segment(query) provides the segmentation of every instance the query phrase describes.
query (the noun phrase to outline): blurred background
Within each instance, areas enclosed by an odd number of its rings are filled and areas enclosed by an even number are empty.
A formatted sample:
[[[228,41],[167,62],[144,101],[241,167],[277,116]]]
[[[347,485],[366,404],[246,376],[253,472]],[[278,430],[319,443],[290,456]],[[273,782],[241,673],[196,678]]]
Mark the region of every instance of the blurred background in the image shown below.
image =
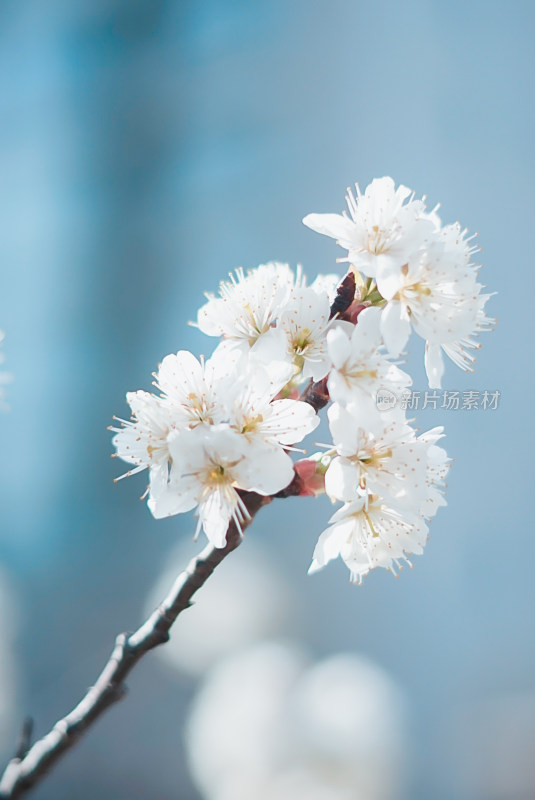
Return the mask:
[[[217,658],[236,658],[236,679],[259,668],[258,697],[274,697],[271,708],[294,709],[291,730],[324,731],[312,743],[296,733],[292,740],[302,771],[249,789],[249,798],[315,797],[309,787],[326,786],[321,800],[533,800],[535,793],[535,669],[532,490],[533,320],[534,8],[532,2],[308,0],[252,2],[237,0],[87,0],[4,0],[0,6],[0,328],[7,332],[3,350],[16,381],[6,389],[11,410],[0,416],[2,504],[0,514],[0,749],[4,762],[12,754],[24,716],[33,715],[39,736],[73,705],[98,674],[118,631],[135,629],[152,601],[196,549],[191,514],[156,522],[139,499],[145,477],[112,484],[121,467],[110,459],[110,418],[127,414],[125,391],[150,388],[152,371],[164,355],[182,348],[208,354],[214,344],[186,323],[229,270],[274,259],[302,264],[309,275],[333,271],[340,249],[300,224],[306,212],[342,211],[346,186],[387,174],[441,205],[441,218],[479,232],[484,283],[500,293],[487,307],[500,320],[496,332],[483,336],[474,376],[448,365],[443,386],[452,390],[501,391],[498,410],[419,412],[422,428],[444,423],[452,466],[447,507],[438,514],[425,555],[395,581],[389,573],[373,574],[361,588],[350,586],[345,565],[336,563],[310,578],[306,574],[315,541],[331,509],[328,500],[289,499],[262,510],[241,549],[221,569],[221,586],[199,600],[174,631],[174,653],[148,656],[129,679],[130,695],[103,718],[33,794],[36,800],[63,798],[118,800],[215,798],[199,776],[199,748],[204,749],[202,693],[210,680],[226,687]],[[335,720],[312,724],[302,709],[340,679],[352,710],[378,722],[339,733],[344,702]],[[393,735],[375,768],[394,777],[379,787],[354,777],[338,792],[324,775],[339,777],[367,745],[377,757],[384,729]],[[409,364],[416,388],[425,389],[422,342],[411,338]],[[376,687],[364,712],[358,691],[373,673]],[[260,743],[253,759],[269,750],[261,723],[258,734],[235,733]],[[336,739],[355,742],[349,753],[334,752]],[[279,719],[270,727],[270,743],[286,725]],[[326,763],[320,779],[305,770]],[[291,644],[260,644],[265,636]]]

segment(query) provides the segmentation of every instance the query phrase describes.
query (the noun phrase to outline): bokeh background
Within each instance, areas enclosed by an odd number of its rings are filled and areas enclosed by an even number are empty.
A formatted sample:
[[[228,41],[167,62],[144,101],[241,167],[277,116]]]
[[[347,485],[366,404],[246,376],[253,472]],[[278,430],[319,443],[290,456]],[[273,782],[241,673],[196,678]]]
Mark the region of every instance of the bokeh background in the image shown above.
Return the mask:
[[[502,391],[498,410],[420,412],[421,426],[446,425],[448,451],[454,458],[446,508],[438,514],[425,555],[399,577],[374,573],[361,588],[352,587],[341,563],[307,578],[311,549],[330,510],[328,501],[290,500],[274,504],[259,515],[243,549],[262,545],[256,563],[271,576],[265,603],[277,612],[268,634],[293,638],[317,659],[342,651],[364,655],[385,672],[407,700],[407,777],[389,800],[528,800],[535,796],[535,640],[533,634],[533,365],[534,7],[532,2],[308,0],[249,2],[241,0],[87,0],[4,0],[0,6],[0,327],[7,333],[3,349],[16,381],[7,389],[11,411],[0,417],[1,486],[0,747],[4,760],[13,752],[23,716],[32,714],[39,735],[72,706],[96,676],[119,631],[136,627],[179,542],[185,559],[196,551],[191,515],[155,522],[138,498],[144,487],[144,476],[113,485],[119,465],[110,460],[110,417],[126,415],[125,391],[150,387],[151,373],[164,355],[182,348],[208,353],[213,345],[186,323],[228,270],[274,259],[303,264],[308,274],[332,271],[341,251],[300,224],[306,212],[342,210],[345,186],[387,174],[441,205],[441,218],[479,232],[484,283],[499,293],[488,309],[500,319],[496,332],[484,336],[474,376],[447,367],[446,389]],[[36,799],[162,800],[199,798],[186,765],[183,724],[200,679],[153,653],[130,678],[130,697],[107,714],[34,793]],[[409,365],[416,387],[425,389],[421,343],[412,338]],[[202,613],[218,630],[227,623],[217,604]],[[257,582],[250,583],[240,604],[252,602]]]

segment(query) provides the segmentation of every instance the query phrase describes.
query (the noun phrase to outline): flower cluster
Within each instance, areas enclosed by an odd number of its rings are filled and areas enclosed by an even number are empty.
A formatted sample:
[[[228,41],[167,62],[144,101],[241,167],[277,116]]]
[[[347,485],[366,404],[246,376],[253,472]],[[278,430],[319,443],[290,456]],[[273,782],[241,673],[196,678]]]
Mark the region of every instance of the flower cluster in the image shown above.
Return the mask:
[[[126,475],[149,469],[148,505],[154,516],[159,518],[185,512],[197,507],[199,524],[215,547],[224,547],[229,523],[233,518],[239,530],[248,513],[238,490],[253,491],[266,496],[277,493],[290,483],[294,475],[292,459],[286,450],[314,429],[320,421],[311,406],[298,400],[276,397],[287,383],[287,375],[281,377],[278,368],[270,372],[257,363],[248,363],[245,368],[224,349],[217,349],[208,361],[198,361],[190,352],[182,351],[165,357],[155,376],[160,397],[141,391],[126,395],[134,417],[115,432],[114,443],[119,457],[133,465]]]
[[[388,178],[373,181],[364,194],[348,195],[350,215],[310,215],[303,221],[312,228],[336,237],[348,252],[349,270],[345,276],[320,275],[309,286],[302,271],[274,261],[249,271],[238,269],[198,311],[196,325],[205,335],[219,339],[211,358],[199,360],[186,350],[165,357],[154,377],[159,395],[140,391],[126,395],[133,418],[114,429],[117,455],[132,466],[126,476],[145,469],[149,471],[148,506],[157,518],[197,509],[198,525],[215,547],[223,547],[231,520],[240,532],[249,515],[242,493],[251,491],[264,496],[315,495],[322,492],[341,504],[317,542],[310,572],[341,555],[356,583],[377,565],[394,572],[410,554],[421,553],[428,534],[428,522],[445,502],[442,491],[450,459],[437,443],[444,434],[440,427],[418,436],[401,407],[382,412],[375,401],[379,389],[399,393],[411,385],[411,379],[394,361],[405,348],[411,325],[426,341],[426,364],[431,386],[439,386],[443,368],[441,351],[465,368],[472,362],[473,334],[492,324],[483,310],[489,295],[483,295],[471,259],[475,249],[458,225],[443,227],[435,211],[428,213],[423,202]],[[319,411],[330,402],[327,415],[333,442],[324,451],[293,463],[290,453],[319,424]]]
[[[381,332],[388,351],[397,356],[405,349],[412,327],[425,341],[425,363],[430,388],[440,388],[444,369],[442,351],[462,369],[471,370],[474,359],[471,351],[479,346],[473,339],[480,331],[490,328],[494,321],[486,315],[484,308],[490,295],[481,293],[482,286],[478,282],[477,267],[471,260],[477,249],[458,223],[443,226],[435,210],[428,214],[423,200],[416,200],[413,193],[405,186],[396,187],[391,177],[372,180],[363,195],[356,185],[357,197],[349,190],[346,198],[349,214],[310,214],[302,220],[309,228],[334,238],[348,252],[346,260],[368,279],[363,282],[366,293],[382,306]]]
[[[310,571],[314,572],[334,557],[341,556],[350,569],[352,580],[359,582],[373,568],[381,566],[393,571],[410,553],[421,554],[428,532],[426,522],[445,501],[441,492],[448,462],[445,451],[435,445],[444,433],[441,427],[417,437],[402,409],[381,413],[374,401],[376,387],[407,387],[411,378],[381,355],[380,310],[372,307],[362,310],[350,337],[339,329],[328,334],[328,346],[333,365],[327,383],[332,404],[327,412],[333,444],[320,459],[325,472],[325,491],[334,500],[343,501],[344,505],[331,518],[332,525],[322,533],[316,547]]]

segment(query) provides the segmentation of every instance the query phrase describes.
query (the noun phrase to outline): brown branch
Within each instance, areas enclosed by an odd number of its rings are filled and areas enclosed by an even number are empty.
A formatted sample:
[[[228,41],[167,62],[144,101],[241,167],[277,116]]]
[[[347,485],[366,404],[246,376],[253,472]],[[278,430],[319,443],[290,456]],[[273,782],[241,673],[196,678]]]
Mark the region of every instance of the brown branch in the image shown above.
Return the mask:
[[[336,318],[342,318],[354,301],[356,287],[354,270],[350,269],[337,287],[336,294],[330,308],[330,319]],[[328,404],[330,398],[327,383],[328,376],[319,381],[315,382],[311,379],[299,397],[300,400],[307,403],[312,406],[317,413]],[[278,493],[277,497],[284,497],[290,495]]]
[[[355,297],[356,284],[355,273],[351,268],[337,287],[336,295],[332,303],[330,310],[330,318],[343,315],[349,308],[353,302]]]
[[[317,413],[328,404],[330,398],[327,383],[327,376],[319,381],[315,382],[311,379],[301,394],[299,400],[308,403]]]
[[[9,763],[0,779],[0,800],[19,797],[33,787],[100,716],[103,712],[126,694],[125,679],[137,663],[147,652],[169,640],[169,631],[180,613],[191,605],[191,598],[210,576],[219,563],[241,543],[241,535],[232,521],[228,529],[226,547],[217,549],[210,545],[191,561],[187,569],[179,575],[167,597],[146,621],[132,634],[122,633],[117,637],[113,651],[98,679],[75,708],[56,723],[48,733],[30,747],[31,729],[29,722],[25,723],[16,755]],[[350,269],[339,285],[331,309],[330,317],[339,316],[347,310],[353,301],[355,290],[355,275]],[[326,378],[315,383],[311,380],[299,398],[310,404],[317,412],[330,401]],[[240,493],[251,517],[241,526],[246,527],[262,506],[270,502],[272,498],[244,491]],[[299,495],[303,486],[300,477],[296,471],[292,483],[274,496],[285,497]]]
[[[98,679],[75,708],[55,724],[51,730],[24,753],[29,734],[25,732],[25,742],[19,749],[17,755],[9,763],[0,779],[0,799],[19,797],[40,781],[56,761],[77,742],[80,737],[102,714],[107,708],[122,698],[126,693],[125,679],[137,663],[147,652],[169,640],[169,631],[179,614],[191,605],[191,598],[228,554],[238,547],[242,537],[232,521],[227,533],[227,545],[223,548],[215,548],[210,544],[196,557],[192,560],[185,571],[179,575],[167,597],[143,624],[132,634],[122,633],[117,637],[113,651]],[[250,519],[243,523],[242,528],[246,527],[262,506],[270,502],[272,498],[245,491],[240,493],[250,515]]]

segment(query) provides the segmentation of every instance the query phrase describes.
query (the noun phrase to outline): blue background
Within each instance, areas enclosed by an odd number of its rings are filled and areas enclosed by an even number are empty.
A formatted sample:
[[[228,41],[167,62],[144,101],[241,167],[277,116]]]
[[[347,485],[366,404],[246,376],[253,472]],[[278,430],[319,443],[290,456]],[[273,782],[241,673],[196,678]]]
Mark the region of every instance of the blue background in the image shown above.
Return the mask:
[[[501,718],[491,710],[512,698],[533,702],[535,679],[532,487],[533,323],[533,4],[529,2],[320,1],[214,2],[5,0],[0,7],[0,325],[7,335],[3,349],[16,380],[8,390],[11,412],[0,417],[2,504],[0,554],[19,620],[16,648],[20,718],[30,712],[42,734],[94,679],[118,631],[138,625],[145,599],[177,539],[191,536],[191,515],[156,523],[138,500],[144,477],[113,485],[119,464],[110,460],[110,417],[126,415],[125,391],[150,387],[151,373],[164,355],[182,348],[208,353],[213,344],[187,325],[209,291],[232,269],[275,259],[302,264],[309,275],[332,271],[341,250],[300,223],[311,211],[342,211],[345,186],[387,174],[441,205],[441,217],[479,232],[484,284],[499,292],[488,308],[500,320],[496,332],[483,336],[474,376],[447,365],[445,388],[502,391],[499,410],[426,412],[417,416],[422,427],[445,424],[448,450],[454,458],[446,508],[438,514],[425,555],[398,579],[374,573],[361,589],[349,586],[344,565],[332,565],[314,578],[305,575],[328,501],[285,501],[264,510],[250,533],[271,549],[302,605],[289,631],[321,654],[350,649],[367,654],[389,670],[409,696],[412,712],[412,800],[511,800],[513,794],[484,782],[488,763],[514,752],[527,776],[514,800],[533,798],[535,781],[529,755],[535,745],[534,724],[509,716],[511,731],[490,721],[482,742],[481,720]],[[180,726],[193,686],[149,657],[131,678],[129,699],[109,713],[34,793],[35,798],[195,798],[181,765]],[[409,364],[417,388],[425,389],[422,344],[412,337]]]

